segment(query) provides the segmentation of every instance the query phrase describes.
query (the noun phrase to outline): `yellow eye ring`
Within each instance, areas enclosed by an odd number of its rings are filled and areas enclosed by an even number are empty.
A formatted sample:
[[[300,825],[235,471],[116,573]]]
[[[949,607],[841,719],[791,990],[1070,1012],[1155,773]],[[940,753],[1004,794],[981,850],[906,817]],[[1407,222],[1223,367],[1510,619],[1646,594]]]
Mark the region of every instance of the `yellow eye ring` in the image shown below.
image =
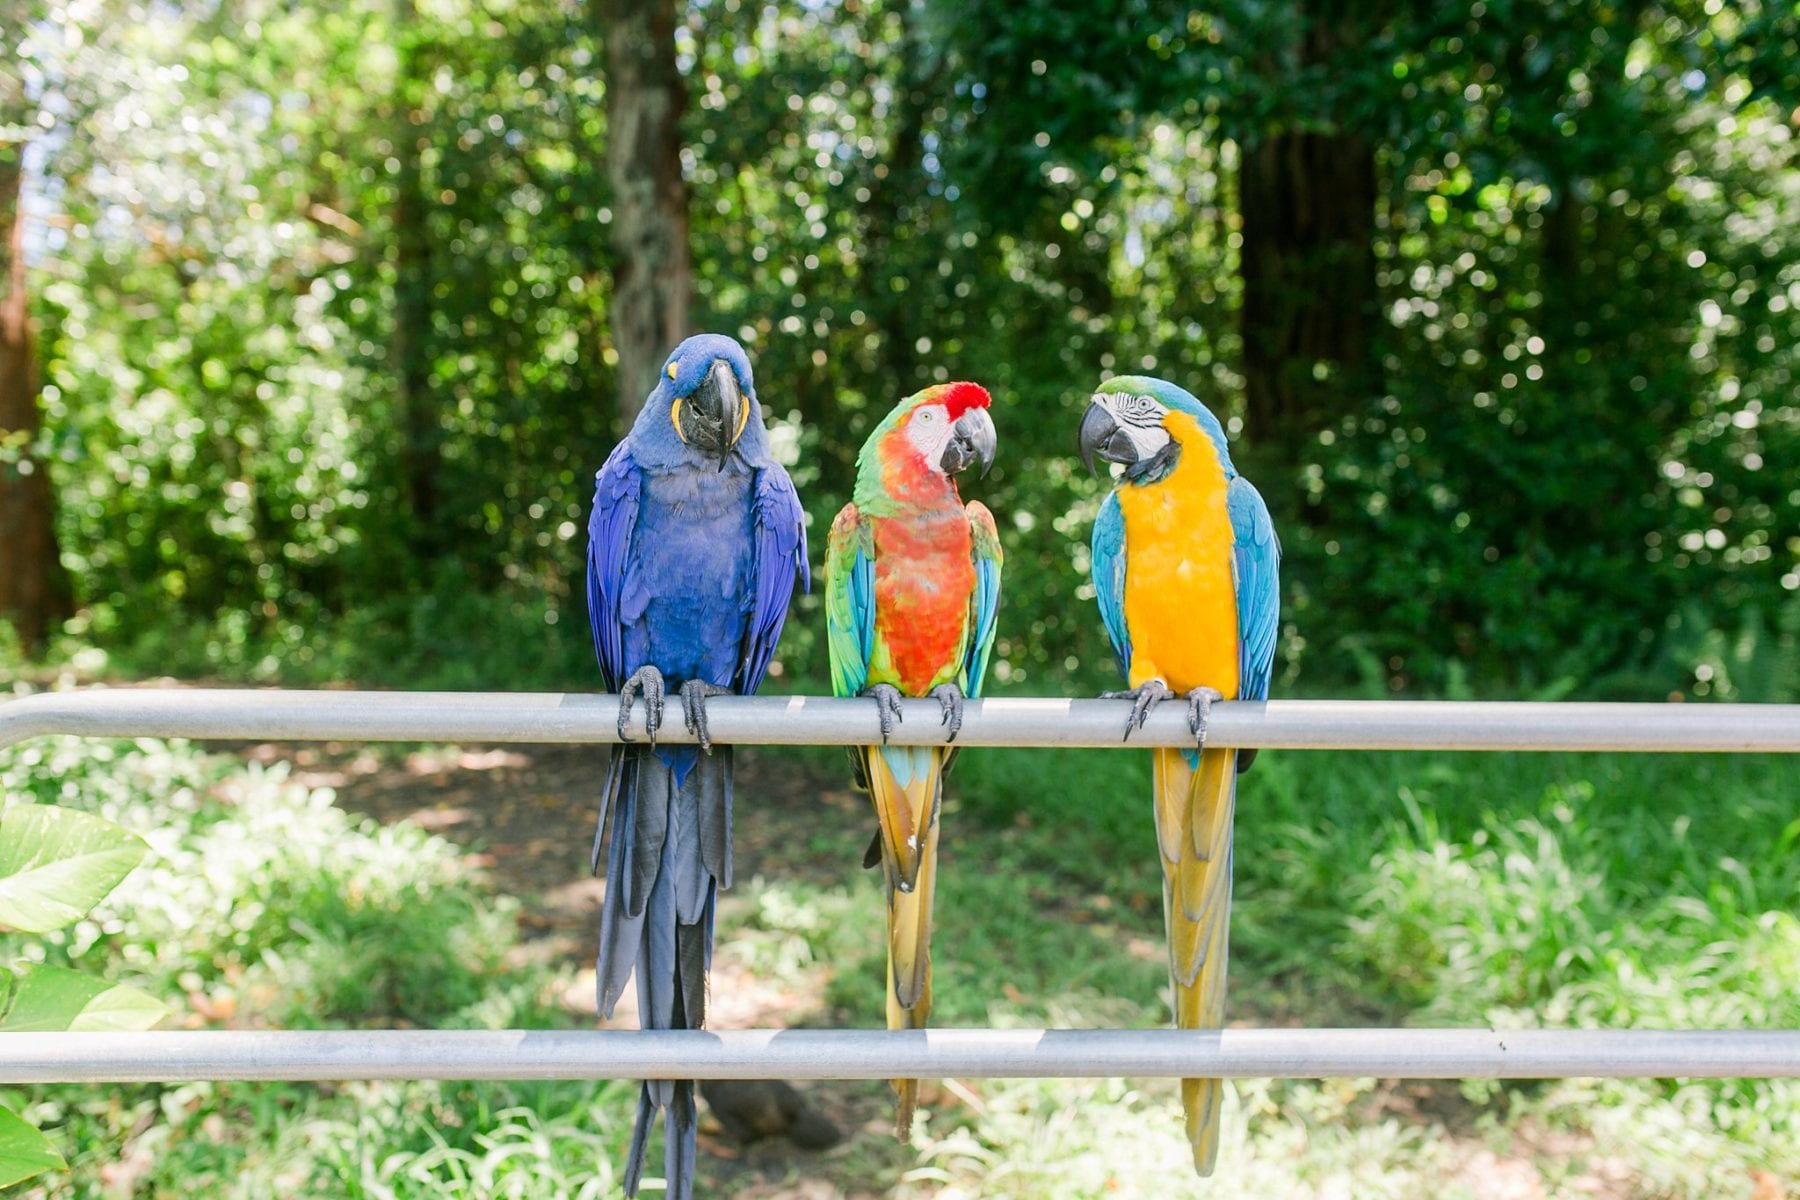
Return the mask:
[[[679,439],[683,444],[687,444],[688,440],[682,430],[680,416],[683,400],[678,398],[672,403],[670,414],[671,421]]]
[[[673,361],[667,365],[666,370],[667,377],[671,380],[677,379],[679,362]]]

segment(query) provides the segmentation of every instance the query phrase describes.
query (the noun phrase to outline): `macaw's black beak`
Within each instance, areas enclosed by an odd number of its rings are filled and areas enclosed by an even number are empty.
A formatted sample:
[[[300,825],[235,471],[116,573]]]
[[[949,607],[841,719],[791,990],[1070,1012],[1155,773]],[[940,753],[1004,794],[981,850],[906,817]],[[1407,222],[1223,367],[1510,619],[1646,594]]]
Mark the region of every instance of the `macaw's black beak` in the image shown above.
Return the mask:
[[[1090,403],[1079,428],[1079,447],[1083,462],[1091,472],[1096,472],[1095,461],[1096,456],[1105,461],[1130,466],[1138,461],[1136,445],[1110,412],[1098,401]]]
[[[952,426],[952,435],[941,456],[940,464],[946,475],[956,475],[978,459],[982,465],[982,477],[986,476],[994,460],[997,447],[997,433],[989,412],[984,408],[970,408]]]
[[[720,358],[714,361],[707,374],[689,395],[676,401],[675,417],[679,432],[685,442],[706,454],[718,457],[721,470],[746,423],[746,401],[730,364]]]

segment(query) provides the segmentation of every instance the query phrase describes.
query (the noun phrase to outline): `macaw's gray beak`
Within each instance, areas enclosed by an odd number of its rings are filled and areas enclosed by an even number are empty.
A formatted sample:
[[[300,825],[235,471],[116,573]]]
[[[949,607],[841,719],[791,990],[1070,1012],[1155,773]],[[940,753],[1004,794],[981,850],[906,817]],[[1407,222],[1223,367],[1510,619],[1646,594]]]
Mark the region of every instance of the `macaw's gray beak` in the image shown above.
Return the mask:
[[[707,374],[689,395],[674,402],[674,416],[679,434],[685,442],[706,454],[717,457],[722,470],[730,451],[743,431],[748,413],[746,401],[730,364],[720,358],[714,361]]]
[[[1079,432],[1079,447],[1083,462],[1091,472],[1096,472],[1095,463],[1096,456],[1105,461],[1131,466],[1138,461],[1137,446],[1104,405],[1095,400],[1089,406],[1084,415]]]
[[[970,408],[952,426],[952,436],[941,455],[940,464],[946,475],[956,475],[978,459],[982,465],[982,477],[986,476],[994,460],[997,448],[997,433],[989,412],[984,408]]]

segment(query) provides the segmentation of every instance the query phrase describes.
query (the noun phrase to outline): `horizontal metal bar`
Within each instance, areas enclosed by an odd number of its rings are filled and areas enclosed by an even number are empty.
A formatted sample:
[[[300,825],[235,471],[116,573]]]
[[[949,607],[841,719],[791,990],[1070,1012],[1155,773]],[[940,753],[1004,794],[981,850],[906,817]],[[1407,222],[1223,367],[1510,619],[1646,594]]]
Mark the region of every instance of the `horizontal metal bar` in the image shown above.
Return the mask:
[[[225,1031],[129,1033],[0,1034],[0,1084],[208,1080],[746,1078],[873,1079],[900,1077],[1221,1077],[1320,1078],[1800,1077],[1800,1031],[1727,1031],[1389,1029],[1169,1030],[1010,1030],[936,1029],[919,1031],[831,1030],[659,1031]]]
[[[152,688],[94,689],[38,694],[0,704],[0,746],[51,734],[277,740],[605,743],[617,741],[618,696],[593,693],[395,692]],[[1800,705],[1534,703],[1290,700],[1216,705],[1209,728],[1209,745],[1295,749],[1357,749],[1693,752],[1800,752]],[[1124,743],[1126,700],[1000,698],[968,701],[958,744],[972,746],[1148,747],[1192,745],[1182,704],[1164,704]],[[711,738],[721,744],[864,744],[879,739],[876,707],[871,700],[793,696],[720,697],[707,703]],[[935,701],[907,701],[892,740],[900,744],[937,744],[946,736]],[[693,742],[673,704],[658,735],[667,743]],[[627,730],[642,738],[644,708],[636,704]]]

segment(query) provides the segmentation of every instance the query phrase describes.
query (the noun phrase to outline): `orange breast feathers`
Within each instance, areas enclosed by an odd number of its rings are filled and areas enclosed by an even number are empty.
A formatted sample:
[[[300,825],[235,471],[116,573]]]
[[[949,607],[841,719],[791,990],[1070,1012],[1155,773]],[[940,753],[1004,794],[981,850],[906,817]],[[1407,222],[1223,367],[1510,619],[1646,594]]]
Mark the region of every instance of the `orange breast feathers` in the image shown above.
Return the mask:
[[[1127,680],[1133,688],[1154,677],[1179,693],[1201,686],[1212,687],[1229,699],[1237,697],[1239,684],[1239,641],[1232,531],[1226,500],[1226,477],[1210,441],[1191,416],[1170,410],[1163,425],[1183,446],[1176,468],[1163,480],[1147,485],[1121,484],[1118,492],[1125,529],[1125,618],[1133,649]]]
[[[975,584],[971,535],[966,514],[959,508],[951,513],[875,519],[876,630],[868,682],[889,682],[911,697],[926,696],[934,686],[957,680],[967,651],[970,600]]]

